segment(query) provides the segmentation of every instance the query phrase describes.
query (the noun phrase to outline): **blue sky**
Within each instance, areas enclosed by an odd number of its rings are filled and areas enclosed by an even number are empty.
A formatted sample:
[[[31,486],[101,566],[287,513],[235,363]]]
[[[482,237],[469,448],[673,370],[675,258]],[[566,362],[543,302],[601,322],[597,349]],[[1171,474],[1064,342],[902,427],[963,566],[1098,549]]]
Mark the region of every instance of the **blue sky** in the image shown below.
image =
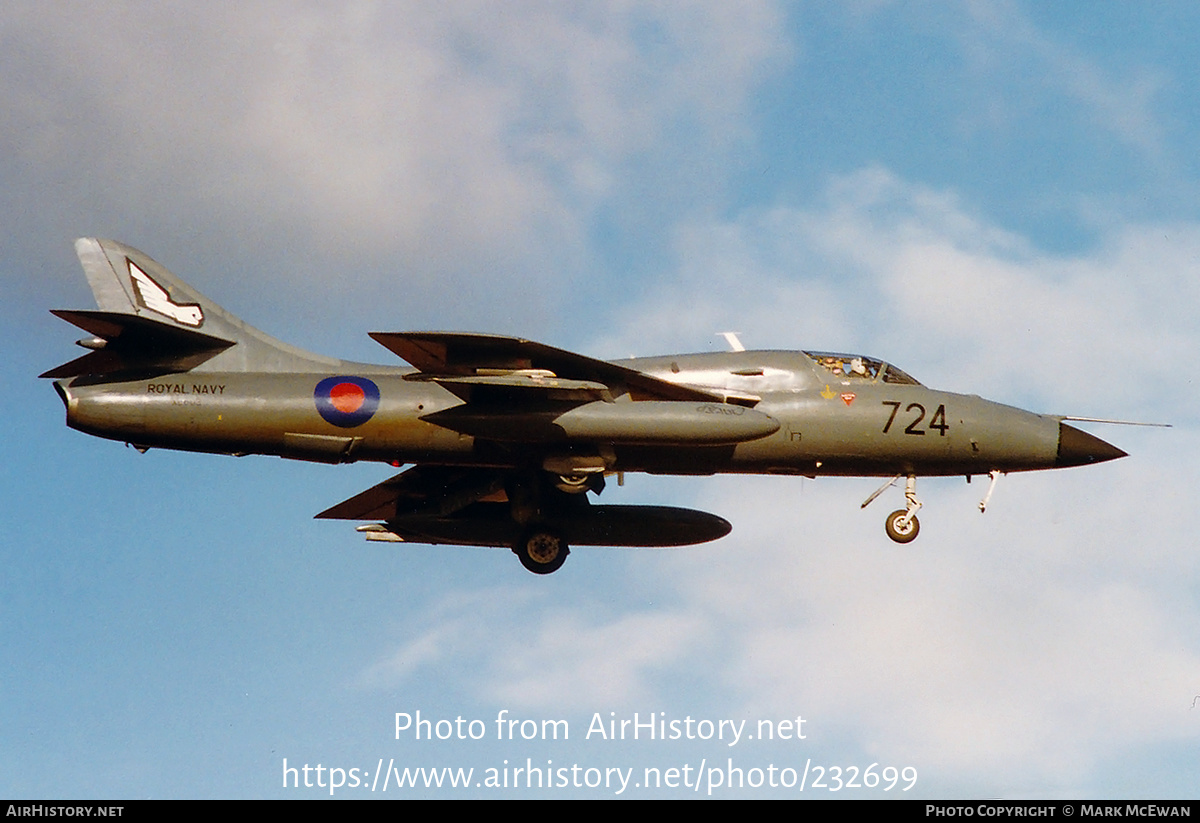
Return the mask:
[[[475,4],[269,3],[222,8],[103,2],[80,7],[8,2],[0,12],[0,310],[9,343],[0,373],[10,394],[10,435],[1,441],[0,795],[36,797],[294,797],[329,793],[281,788],[283,764],[367,769],[379,763],[485,769],[508,764],[662,769],[735,759],[735,766],[914,766],[919,797],[1194,797],[1200,747],[1199,570],[1190,499],[1200,452],[1193,356],[1200,343],[1200,190],[1196,12],[1190,3]],[[55,392],[35,375],[74,356],[75,333],[46,310],[93,305],[70,244],[77,235],[109,236],[140,248],[247,321],[295,344],[345,358],[390,363],[368,330],[455,329],[513,333],[604,358],[723,348],[715,332],[736,328],[749,347],[862,351],[892,361],[927,384],[1046,412],[1171,422],[1174,429],[1096,429],[1132,456],[1095,468],[1003,477],[985,516],[975,509],[984,487],[952,479],[923,481],[922,539],[900,549],[882,535],[883,504],[859,511],[875,480],[630,477],[605,500],[694,506],[726,516],[735,531],[718,543],[667,552],[579,549],[557,575],[534,579],[506,551],[365,544],[347,525],[310,516],[389,475],[389,467],[314,465],[128,449],[67,430]],[[805,717],[805,740],[721,742],[584,740],[591,718],[611,714],[749,721]],[[487,721],[482,741],[394,739],[395,712]],[[493,720],[503,709],[512,717],[569,720],[570,741],[495,741]],[[597,789],[501,790],[507,796],[611,796]],[[687,791],[630,789],[625,794],[676,797]]]

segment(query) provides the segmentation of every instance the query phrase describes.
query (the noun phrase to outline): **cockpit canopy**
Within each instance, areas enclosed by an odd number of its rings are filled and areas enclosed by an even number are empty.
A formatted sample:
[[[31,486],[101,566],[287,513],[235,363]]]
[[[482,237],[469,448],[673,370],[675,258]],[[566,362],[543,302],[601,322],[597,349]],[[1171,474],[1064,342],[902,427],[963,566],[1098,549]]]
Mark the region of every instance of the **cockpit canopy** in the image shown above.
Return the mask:
[[[810,358],[820,367],[831,374],[834,379],[855,381],[874,382],[882,377],[883,382],[892,384],[921,385],[918,381],[896,367],[882,361],[860,355],[823,352],[807,352],[803,353]]]
[[[731,398],[730,402],[757,401],[764,393],[818,391],[827,384],[839,384],[883,382],[893,384],[922,385],[905,372],[881,360],[860,355],[824,352],[777,351],[746,351],[742,352],[717,352],[613,361],[667,381],[722,392]]]

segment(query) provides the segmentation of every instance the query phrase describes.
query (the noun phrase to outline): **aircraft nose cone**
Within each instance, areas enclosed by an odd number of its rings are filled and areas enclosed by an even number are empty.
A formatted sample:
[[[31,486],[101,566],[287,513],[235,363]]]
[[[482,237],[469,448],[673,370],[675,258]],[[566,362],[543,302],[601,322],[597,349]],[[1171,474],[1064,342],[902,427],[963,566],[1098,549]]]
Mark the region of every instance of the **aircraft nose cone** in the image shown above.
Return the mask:
[[[1060,423],[1060,429],[1056,467],[1068,467],[1098,463],[1127,456],[1126,452],[1092,435],[1064,423]]]

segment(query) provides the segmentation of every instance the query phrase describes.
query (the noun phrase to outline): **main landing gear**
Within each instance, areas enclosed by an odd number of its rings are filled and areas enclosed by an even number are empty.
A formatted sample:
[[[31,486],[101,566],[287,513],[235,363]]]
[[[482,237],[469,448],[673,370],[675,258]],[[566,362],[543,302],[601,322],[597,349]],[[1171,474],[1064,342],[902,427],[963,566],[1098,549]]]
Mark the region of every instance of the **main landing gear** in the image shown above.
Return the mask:
[[[905,496],[907,508],[890,513],[885,522],[885,529],[890,539],[901,544],[912,542],[919,535],[920,525],[915,513],[924,505],[916,498],[916,474],[908,474],[906,480]],[[902,475],[896,475],[878,489],[861,505],[863,509],[885,490],[893,485]]]
[[[559,527],[562,522],[587,511],[588,503],[584,494],[589,490],[599,491],[603,486],[603,474],[598,472],[579,473],[574,475],[552,475],[542,471],[530,471],[512,475],[506,485],[512,519],[520,526],[511,548],[527,571],[537,574],[550,574],[561,568],[570,552],[569,546]]]
[[[570,548],[560,535],[551,530],[534,526],[525,530],[512,549],[517,555],[522,565],[528,570],[536,574],[549,574],[555,572],[564,564]]]

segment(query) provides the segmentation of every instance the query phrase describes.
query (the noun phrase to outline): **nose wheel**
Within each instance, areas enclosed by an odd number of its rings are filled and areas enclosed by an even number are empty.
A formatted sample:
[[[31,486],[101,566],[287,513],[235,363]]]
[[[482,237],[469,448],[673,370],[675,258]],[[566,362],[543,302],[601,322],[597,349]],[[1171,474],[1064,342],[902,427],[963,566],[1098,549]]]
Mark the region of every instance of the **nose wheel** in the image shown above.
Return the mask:
[[[888,515],[885,522],[885,527],[888,537],[898,543],[904,544],[915,540],[919,533],[920,526],[919,521],[914,515],[910,515],[907,510],[897,510]]]
[[[904,544],[914,541],[919,533],[920,525],[915,513],[924,505],[917,499],[915,490],[916,474],[909,474],[906,478],[905,496],[906,502],[906,508],[892,512],[885,520],[885,529],[889,538],[898,543]],[[879,488],[861,506],[864,508],[898,480],[901,475],[897,475]]]

